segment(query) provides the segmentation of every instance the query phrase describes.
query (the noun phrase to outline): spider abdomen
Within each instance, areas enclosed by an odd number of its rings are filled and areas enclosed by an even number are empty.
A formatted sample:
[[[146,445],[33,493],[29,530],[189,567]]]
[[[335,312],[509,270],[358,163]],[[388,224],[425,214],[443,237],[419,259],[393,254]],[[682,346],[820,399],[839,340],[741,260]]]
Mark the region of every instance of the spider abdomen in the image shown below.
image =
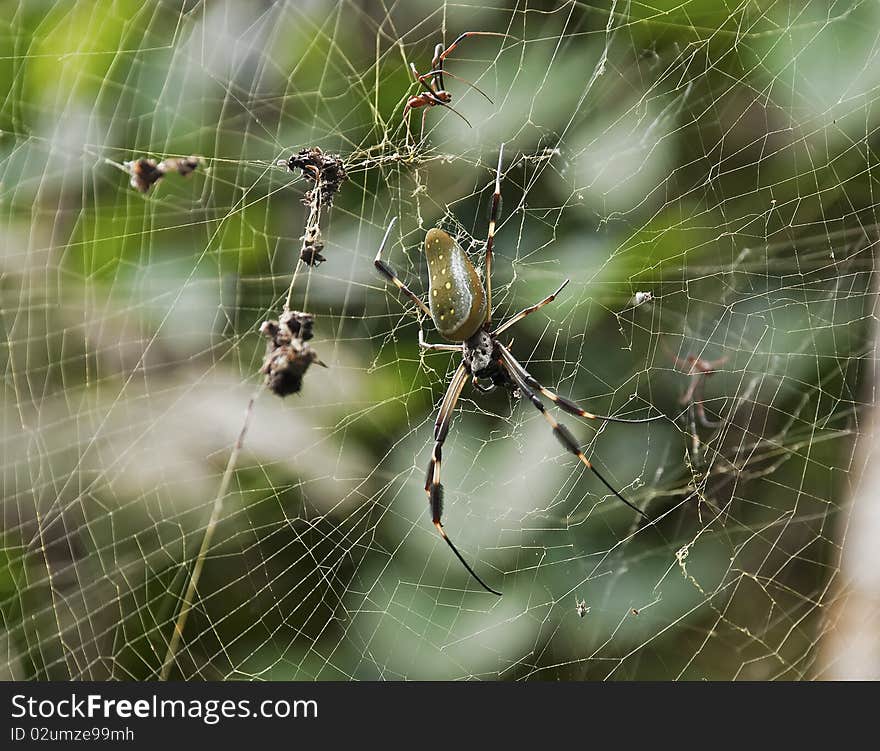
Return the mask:
[[[450,341],[463,342],[472,337],[485,323],[487,312],[486,295],[482,283],[469,259],[459,244],[445,231],[435,228],[428,231],[425,242],[425,250],[429,275],[429,304],[434,323],[441,336]]]

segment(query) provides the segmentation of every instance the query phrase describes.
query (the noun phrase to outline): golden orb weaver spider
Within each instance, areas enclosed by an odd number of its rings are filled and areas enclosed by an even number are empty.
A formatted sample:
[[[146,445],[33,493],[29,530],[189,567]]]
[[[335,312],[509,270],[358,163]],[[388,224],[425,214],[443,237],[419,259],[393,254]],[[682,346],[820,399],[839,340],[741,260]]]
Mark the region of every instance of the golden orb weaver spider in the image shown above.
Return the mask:
[[[436,45],[430,71],[424,74],[419,74],[414,64],[410,62],[410,69],[415,81],[426,90],[409,98],[404,109],[403,118],[406,122],[411,109],[426,108],[422,114],[421,133],[423,137],[426,116],[429,109],[435,106],[441,106],[446,107],[460,117],[468,126],[472,127],[468,119],[451,105],[452,96],[445,88],[443,75],[447,75],[456,80],[461,81],[475,90],[492,104],[492,100],[479,87],[443,69],[445,58],[465,39],[471,36],[493,36],[508,37],[509,35],[496,32],[473,32],[469,31],[461,34],[452,44],[445,48],[442,43]]]
[[[623,423],[643,423],[661,419],[663,415],[640,419],[628,419],[595,414],[542,385],[522,366],[499,340],[500,335],[515,324],[553,301],[568,283],[568,279],[554,292],[539,302],[518,312],[496,328],[492,329],[492,296],[491,275],[494,239],[501,194],[501,170],[504,144],[501,144],[485,250],[484,285],[461,246],[446,232],[438,228],[430,229],[426,235],[424,250],[429,269],[429,307],[410,290],[381,256],[396,220],[392,219],[386,231],[374,261],[375,268],[432,320],[441,336],[454,344],[434,344],[425,342],[420,330],[419,345],[422,349],[461,352],[462,358],[450,381],[438,411],[434,428],[434,446],[427,470],[425,486],[434,526],[472,577],[488,592],[501,596],[482,580],[459,552],[446,533],[441,520],[443,508],[443,487],[440,481],[442,447],[447,437],[455,407],[469,376],[478,391],[487,392],[501,386],[526,398],[545,418],[563,447],[578,458],[617,498],[650,522],[648,515],[622,496],[589,461],[568,428],[556,420],[547,410],[539,395],[543,396],[568,413],[584,418]]]

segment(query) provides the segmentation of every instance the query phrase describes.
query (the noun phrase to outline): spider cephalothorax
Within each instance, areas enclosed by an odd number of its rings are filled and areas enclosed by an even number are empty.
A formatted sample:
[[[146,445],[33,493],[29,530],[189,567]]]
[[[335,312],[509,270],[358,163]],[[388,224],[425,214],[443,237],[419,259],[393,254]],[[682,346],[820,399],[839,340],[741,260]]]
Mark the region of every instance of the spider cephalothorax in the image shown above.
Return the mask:
[[[176,173],[183,177],[187,177],[195,171],[201,163],[201,158],[194,156],[182,158],[168,158],[158,163],[153,159],[141,158],[123,164],[131,176],[130,185],[142,193],[146,193],[167,174]]]
[[[508,390],[516,397],[520,396],[515,383],[510,377],[503,366],[503,356],[500,349],[498,340],[486,329],[481,329],[463,344],[463,362],[467,375],[471,376],[473,386],[480,392],[489,393],[499,388],[504,388]]]
[[[395,221],[389,224],[374,263],[379,272],[405,294],[432,320],[438,331],[451,344],[433,344],[425,342],[420,331],[419,346],[427,350],[458,351],[462,358],[450,381],[438,411],[434,429],[434,446],[427,470],[425,487],[434,526],[470,574],[489,592],[501,594],[487,586],[464,559],[448,537],[441,521],[443,509],[443,487],[440,481],[442,450],[459,397],[469,377],[477,389],[484,392],[503,386],[520,398],[527,399],[543,416],[564,448],[579,459],[615,496],[646,518],[646,514],[627,500],[607,482],[587,458],[569,429],[549,413],[541,398],[546,398],[568,413],[584,418],[629,423],[646,422],[660,417],[633,420],[594,414],[542,385],[519,363],[499,339],[500,335],[517,322],[551,302],[567,284],[568,279],[553,293],[538,303],[524,309],[496,328],[492,327],[492,298],[491,271],[494,237],[500,201],[500,183],[503,143],[495,175],[495,186],[486,244],[483,281],[458,243],[443,230],[435,228],[427,231],[424,248],[429,274],[429,307],[403,283],[391,267],[380,258]]]
[[[484,329],[480,329],[463,344],[463,359],[469,374],[477,378],[490,378],[497,367],[498,353],[496,352],[495,341],[489,332]]]
[[[280,316],[278,321],[272,320],[264,321],[260,328],[261,333],[268,338],[267,353],[261,370],[266,376],[266,386],[277,395],[283,397],[301,390],[303,377],[313,362],[325,367],[307,341],[312,338],[314,317],[310,314],[296,311],[287,311]]]

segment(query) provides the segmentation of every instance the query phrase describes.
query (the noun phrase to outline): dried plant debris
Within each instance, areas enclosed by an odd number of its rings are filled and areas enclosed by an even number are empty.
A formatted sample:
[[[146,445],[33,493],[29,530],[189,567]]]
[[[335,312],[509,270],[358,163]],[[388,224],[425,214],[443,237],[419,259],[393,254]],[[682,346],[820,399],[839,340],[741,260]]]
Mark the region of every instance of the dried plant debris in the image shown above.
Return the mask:
[[[301,260],[310,266],[318,266],[327,259],[321,254],[324,248],[320,227],[314,226],[308,228],[302,239],[303,243],[300,255]]]
[[[131,175],[130,186],[143,193],[147,193],[153,185],[161,179],[164,173],[158,169],[157,163],[154,159],[140,158],[140,159],[124,163],[124,165]]]
[[[313,337],[313,328],[314,318],[311,314],[297,311],[286,311],[276,320],[267,320],[261,326],[260,331],[268,340],[266,357],[260,372],[266,375],[265,385],[274,393],[282,397],[301,391],[303,377],[313,362],[327,368],[307,342]]]
[[[325,154],[319,147],[303,148],[288,160],[287,167],[292,171],[301,170],[303,176],[313,181],[318,189],[318,200],[322,205],[332,206],[333,198],[347,178],[347,174],[341,157],[336,154]],[[303,199],[303,203],[307,205],[311,204],[313,200],[313,192],[308,190]]]
[[[182,158],[169,158],[157,163],[155,159],[141,158],[123,164],[131,176],[130,186],[145,194],[168,173],[176,173],[183,177],[187,177],[195,171],[201,164],[201,158],[194,156]]]

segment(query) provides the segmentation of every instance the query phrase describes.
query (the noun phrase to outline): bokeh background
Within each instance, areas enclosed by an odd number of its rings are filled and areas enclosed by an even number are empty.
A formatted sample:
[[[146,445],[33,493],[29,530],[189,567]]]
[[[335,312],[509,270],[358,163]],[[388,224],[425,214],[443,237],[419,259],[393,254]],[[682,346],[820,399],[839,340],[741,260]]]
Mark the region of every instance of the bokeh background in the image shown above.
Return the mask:
[[[0,676],[19,679],[157,679],[213,509],[221,511],[170,677],[180,679],[787,679],[878,676],[875,485],[865,471],[873,450],[876,200],[880,9],[874,2],[560,2],[475,4],[330,2],[66,2],[4,2],[0,16],[0,364],[2,375]],[[514,350],[537,378],[602,413],[666,418],[646,426],[590,424],[564,417],[602,471],[657,522],[646,526],[559,447],[536,411],[501,392],[484,396],[466,387],[444,455],[447,531],[501,598],[479,591],[431,527],[422,486],[434,415],[456,357],[417,350],[419,325],[434,342],[439,336],[373,273],[372,260],[386,224],[398,215],[388,257],[416,292],[427,288],[419,245],[428,227],[443,225],[481,262],[499,143],[505,142],[503,219],[497,235],[494,280],[498,315],[511,314],[572,278],[563,296],[513,330]],[[226,493],[217,494],[266,350],[258,325],[281,312],[299,252],[308,182],[276,163],[309,145],[342,155],[350,177],[321,223],[327,263],[297,272],[292,306],[317,315],[313,345],[329,369],[309,371],[302,392],[285,400],[260,392]],[[432,109],[422,138],[416,111],[410,138],[400,116],[413,87],[407,64],[428,71],[435,44],[469,29],[510,35],[467,39],[447,60],[447,69],[484,89],[491,103],[456,79],[445,82],[472,129],[450,112]],[[186,180],[170,175],[144,196],[129,187],[124,161],[192,155],[204,157],[203,168]],[[689,401],[689,356],[715,364]]]

